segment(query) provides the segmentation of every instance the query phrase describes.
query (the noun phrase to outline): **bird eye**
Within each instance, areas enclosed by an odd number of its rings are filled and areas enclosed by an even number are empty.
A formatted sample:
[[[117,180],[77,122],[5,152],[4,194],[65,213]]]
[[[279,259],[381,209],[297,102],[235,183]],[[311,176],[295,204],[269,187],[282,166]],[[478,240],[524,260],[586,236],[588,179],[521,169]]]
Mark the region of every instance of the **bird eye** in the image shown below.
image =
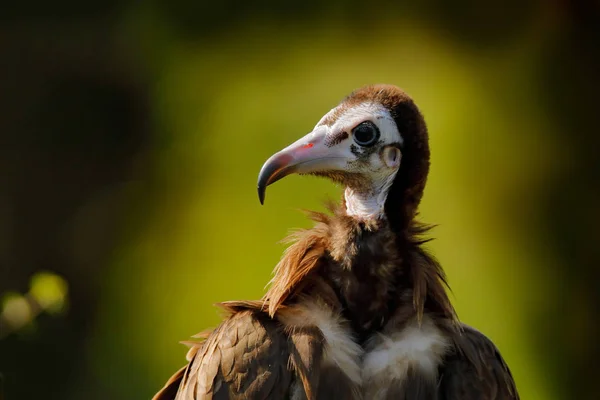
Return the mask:
[[[352,131],[353,136],[355,141],[358,145],[366,147],[375,144],[379,137],[379,130],[373,122],[369,121],[365,121],[356,126]]]

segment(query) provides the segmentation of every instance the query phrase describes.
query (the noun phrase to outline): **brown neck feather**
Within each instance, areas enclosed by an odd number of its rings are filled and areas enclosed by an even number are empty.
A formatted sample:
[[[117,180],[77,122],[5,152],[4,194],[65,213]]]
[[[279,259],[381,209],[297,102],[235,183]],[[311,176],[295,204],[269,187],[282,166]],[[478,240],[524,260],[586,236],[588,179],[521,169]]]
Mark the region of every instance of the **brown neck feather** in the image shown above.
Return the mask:
[[[331,215],[313,212],[308,215],[317,223],[314,228],[297,232],[289,239],[295,242],[288,248],[276,269],[270,288],[263,299],[272,317],[285,305],[292,305],[304,296],[319,296],[343,314],[348,320],[361,341],[371,333],[380,329],[390,317],[402,306],[408,319],[414,317],[420,320],[425,313],[455,322],[456,315],[446,292],[447,287],[444,273],[439,263],[421,247],[427,241],[421,238],[429,228],[412,221],[402,233],[395,231],[387,220],[369,222],[359,221],[346,215],[343,207],[335,207]]]

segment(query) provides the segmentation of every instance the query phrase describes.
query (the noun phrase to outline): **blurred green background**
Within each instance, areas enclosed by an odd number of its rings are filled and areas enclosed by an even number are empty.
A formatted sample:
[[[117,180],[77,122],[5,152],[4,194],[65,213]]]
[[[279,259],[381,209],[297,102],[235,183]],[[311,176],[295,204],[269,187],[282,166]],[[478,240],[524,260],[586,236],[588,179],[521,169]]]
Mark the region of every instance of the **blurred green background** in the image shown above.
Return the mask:
[[[259,205],[255,185],[259,169],[268,156],[310,131],[319,118],[352,90],[367,83],[394,83],[411,94],[426,116],[431,136],[432,168],[421,211],[423,221],[438,224],[429,247],[446,268],[459,316],[494,339],[510,366],[523,399],[598,399],[598,349],[600,181],[599,134],[597,126],[600,60],[600,3],[580,1],[389,1],[213,2],[178,0],[76,2],[72,0],[5,4],[0,15],[0,364],[5,399],[148,399],[184,361],[185,348],[177,342],[218,323],[220,316],[212,304],[222,300],[260,298],[284,247],[277,242],[292,228],[311,226],[297,208],[322,209],[322,200],[339,197],[341,190],[327,181],[293,176],[271,187],[265,207]]]

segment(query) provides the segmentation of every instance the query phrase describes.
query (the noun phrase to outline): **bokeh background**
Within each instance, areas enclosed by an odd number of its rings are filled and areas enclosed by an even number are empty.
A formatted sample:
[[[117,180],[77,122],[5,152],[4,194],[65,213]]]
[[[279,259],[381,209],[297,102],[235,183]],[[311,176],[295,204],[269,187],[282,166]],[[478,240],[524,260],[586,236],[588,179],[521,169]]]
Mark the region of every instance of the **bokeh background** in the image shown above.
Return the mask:
[[[322,209],[322,200],[340,197],[340,189],[316,178],[291,177],[270,188],[266,206],[260,207],[256,193],[257,172],[268,156],[308,132],[321,116],[353,89],[367,83],[394,83],[406,89],[421,107],[430,128],[433,167],[420,213],[424,221],[437,224],[430,247],[446,268],[460,317],[493,338],[511,367],[523,399],[599,399],[598,371],[600,175],[598,112],[600,85],[600,23],[598,2],[558,0],[516,1],[343,1],[261,2],[165,0],[136,1],[87,1],[19,2],[3,5],[0,20],[0,366],[4,399],[148,399],[184,361],[185,348],[177,342],[219,322],[220,314],[211,304],[228,299],[259,299],[285,246],[277,243],[292,228],[311,226],[298,208]]]

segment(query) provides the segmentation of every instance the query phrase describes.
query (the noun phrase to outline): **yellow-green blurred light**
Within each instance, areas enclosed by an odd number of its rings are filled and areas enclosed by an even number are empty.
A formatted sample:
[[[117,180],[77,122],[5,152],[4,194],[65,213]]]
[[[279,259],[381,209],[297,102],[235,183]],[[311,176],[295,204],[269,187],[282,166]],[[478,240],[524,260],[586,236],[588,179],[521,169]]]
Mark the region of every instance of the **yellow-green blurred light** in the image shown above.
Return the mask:
[[[30,294],[37,302],[41,308],[51,313],[60,313],[64,311],[68,293],[68,285],[65,279],[55,274],[48,272],[39,272],[32,277],[30,285]]]

